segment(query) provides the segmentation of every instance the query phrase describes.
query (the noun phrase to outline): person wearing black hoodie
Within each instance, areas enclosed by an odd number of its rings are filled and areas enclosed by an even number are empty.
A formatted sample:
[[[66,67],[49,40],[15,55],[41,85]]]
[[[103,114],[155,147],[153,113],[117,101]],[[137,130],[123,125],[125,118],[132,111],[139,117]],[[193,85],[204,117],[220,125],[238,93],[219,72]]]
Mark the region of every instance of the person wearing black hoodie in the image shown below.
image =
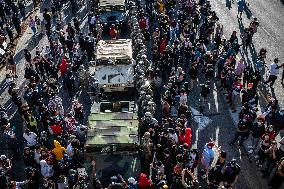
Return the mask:
[[[265,122],[263,118],[258,118],[256,123],[253,124],[250,131],[251,133],[251,139],[252,147],[250,151],[248,152],[251,153],[255,152],[255,151],[258,146],[260,138],[264,133],[265,131],[265,126],[264,122]]]

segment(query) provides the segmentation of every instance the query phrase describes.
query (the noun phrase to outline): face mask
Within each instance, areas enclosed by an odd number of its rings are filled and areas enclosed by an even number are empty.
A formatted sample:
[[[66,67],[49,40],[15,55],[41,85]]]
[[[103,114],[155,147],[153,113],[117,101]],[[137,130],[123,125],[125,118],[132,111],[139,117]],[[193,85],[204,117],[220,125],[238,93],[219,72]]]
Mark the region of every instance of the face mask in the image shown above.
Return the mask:
[[[270,133],[271,132],[274,130],[271,128],[268,129]]]

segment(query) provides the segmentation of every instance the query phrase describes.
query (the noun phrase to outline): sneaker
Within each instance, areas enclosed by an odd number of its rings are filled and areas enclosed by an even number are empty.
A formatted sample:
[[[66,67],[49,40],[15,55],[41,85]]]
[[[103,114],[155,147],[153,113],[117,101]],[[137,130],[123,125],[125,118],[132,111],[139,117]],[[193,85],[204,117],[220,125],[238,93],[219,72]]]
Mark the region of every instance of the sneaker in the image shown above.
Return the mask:
[[[249,154],[252,154],[253,152],[252,148],[251,150],[248,151]]]
[[[255,155],[254,158],[256,159],[260,156],[257,155]]]

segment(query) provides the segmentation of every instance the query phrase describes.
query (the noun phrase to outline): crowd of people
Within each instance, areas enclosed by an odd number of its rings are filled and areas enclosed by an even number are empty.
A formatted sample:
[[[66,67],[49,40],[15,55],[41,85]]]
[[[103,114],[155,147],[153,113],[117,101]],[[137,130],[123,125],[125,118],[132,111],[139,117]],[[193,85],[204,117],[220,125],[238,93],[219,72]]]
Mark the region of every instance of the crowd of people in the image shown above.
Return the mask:
[[[227,40],[223,34],[223,26],[219,23],[219,19],[208,1],[167,1],[169,2],[159,1],[154,5],[150,2],[146,2],[146,9],[139,13],[139,26],[143,32],[146,43],[149,35],[148,31],[152,31],[151,38],[152,43],[150,57],[152,57],[151,62],[145,58],[138,66],[137,70],[145,70],[145,75],[152,88],[147,87],[147,82],[138,86],[140,90],[141,109],[143,118],[141,125],[142,144],[143,150],[142,172],[149,174],[149,178],[153,186],[163,188],[191,188],[200,187],[198,181],[201,175],[195,170],[199,163],[203,168],[200,174],[204,174],[201,178],[205,179],[208,188],[218,188],[221,184],[226,188],[234,188],[241,170],[235,159],[230,160],[226,159],[226,152],[215,145],[213,140],[205,144],[203,151],[199,149],[193,149],[191,145],[192,132],[191,111],[188,100],[190,93],[200,92],[200,112],[207,112],[205,104],[212,92],[212,83],[217,83],[225,95],[227,102],[232,109],[232,113],[237,113],[237,106],[242,106],[235,135],[229,145],[234,145],[240,137],[238,145],[242,146],[244,141],[250,138],[252,145],[248,152],[253,154],[257,164],[261,169],[264,178],[269,179],[269,185],[273,188],[280,188],[283,181],[283,138],[278,144],[274,139],[283,128],[283,110],[279,106],[275,98],[270,97],[266,110],[261,115],[257,115],[259,99],[258,92],[260,86],[270,83],[272,88],[280,68],[284,65],[279,65],[276,57],[270,67],[269,77],[265,81],[264,74],[265,60],[267,51],[263,48],[259,52],[254,65],[249,65],[245,63],[244,59],[237,56],[241,50],[246,53],[248,48],[252,43],[252,39],[260,23],[255,17],[239,37],[235,30]],[[155,105],[159,104],[161,100],[162,112],[155,112]],[[239,2],[240,7],[239,12],[243,11],[246,2]],[[217,157],[217,162],[213,161]],[[177,6],[178,10],[174,13]]]
[[[234,188],[242,170],[236,159],[228,159],[226,151],[222,149],[212,140],[208,141],[202,149],[192,148],[193,122],[188,96],[192,93],[200,93],[200,112],[207,112],[206,103],[212,91],[212,83],[217,83],[232,109],[233,113],[237,111],[237,107],[242,105],[235,135],[229,145],[234,145],[238,140],[241,147],[246,140],[251,140],[250,153],[256,155],[256,164],[260,167],[264,177],[269,178],[269,185],[273,188],[280,188],[284,178],[284,138],[280,142],[280,147],[274,139],[283,128],[281,117],[284,113],[275,98],[270,97],[266,110],[261,115],[257,115],[259,85],[267,84],[274,85],[280,66],[277,57],[271,65],[269,77],[265,82],[263,76],[266,54],[266,49],[261,49],[254,65],[247,65],[244,60],[236,57],[240,50],[245,51],[251,45],[253,34],[257,32],[258,22],[255,17],[239,38],[235,30],[227,40],[223,34],[223,28],[216,14],[211,8],[210,2],[205,0],[170,0],[166,1],[160,0],[154,2],[147,0],[144,2],[129,1],[129,26],[133,43],[133,53],[135,61],[135,84],[138,95],[139,134],[141,139],[141,173],[128,178],[119,176],[112,180],[109,189],[139,189],[160,188],[164,189],[209,188]],[[27,188],[32,189],[71,188],[78,189],[103,187],[96,175],[96,162],[85,156],[85,146],[87,130],[84,104],[75,98],[78,91],[88,90],[88,62],[94,59],[94,51],[98,40],[102,38],[104,27],[99,21],[95,12],[91,11],[88,15],[88,34],[84,33],[80,27],[81,21],[75,16],[64,30],[64,24],[57,20],[60,15],[60,1],[56,9],[44,8],[43,21],[38,17],[29,17],[29,26],[34,35],[47,35],[49,43],[44,48],[36,47],[36,51],[33,55],[28,48],[24,50],[25,66],[24,76],[27,80],[22,97],[13,79],[9,81],[9,93],[23,121],[23,137],[25,142],[24,149],[20,149],[20,144],[5,109],[0,107],[2,135],[11,155],[0,155],[0,188]],[[23,159],[25,166],[25,180],[16,181],[12,163]],[[111,39],[117,39],[125,29],[112,24],[107,33]],[[15,61],[11,53],[8,64],[13,68],[12,72],[16,77]],[[60,96],[60,91],[67,95],[66,99]],[[72,13],[77,13],[71,1]],[[64,105],[66,101],[70,105],[67,109]]]

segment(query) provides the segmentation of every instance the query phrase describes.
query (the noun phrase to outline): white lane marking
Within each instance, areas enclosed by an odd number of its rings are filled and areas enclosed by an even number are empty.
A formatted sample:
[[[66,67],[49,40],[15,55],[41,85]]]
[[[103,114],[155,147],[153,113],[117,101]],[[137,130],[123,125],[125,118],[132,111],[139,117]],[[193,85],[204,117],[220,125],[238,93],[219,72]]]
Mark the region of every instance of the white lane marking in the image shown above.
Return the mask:
[[[217,87],[215,82],[214,84],[213,92],[214,104],[215,102],[216,111],[219,112],[218,96],[217,91]]]
[[[197,129],[195,133],[195,137],[196,135],[194,143],[192,145],[192,149],[197,149],[197,146],[199,134],[199,130]]]
[[[217,147],[218,145],[218,143],[220,130],[219,126],[217,126],[216,130],[216,134],[215,143]]]

